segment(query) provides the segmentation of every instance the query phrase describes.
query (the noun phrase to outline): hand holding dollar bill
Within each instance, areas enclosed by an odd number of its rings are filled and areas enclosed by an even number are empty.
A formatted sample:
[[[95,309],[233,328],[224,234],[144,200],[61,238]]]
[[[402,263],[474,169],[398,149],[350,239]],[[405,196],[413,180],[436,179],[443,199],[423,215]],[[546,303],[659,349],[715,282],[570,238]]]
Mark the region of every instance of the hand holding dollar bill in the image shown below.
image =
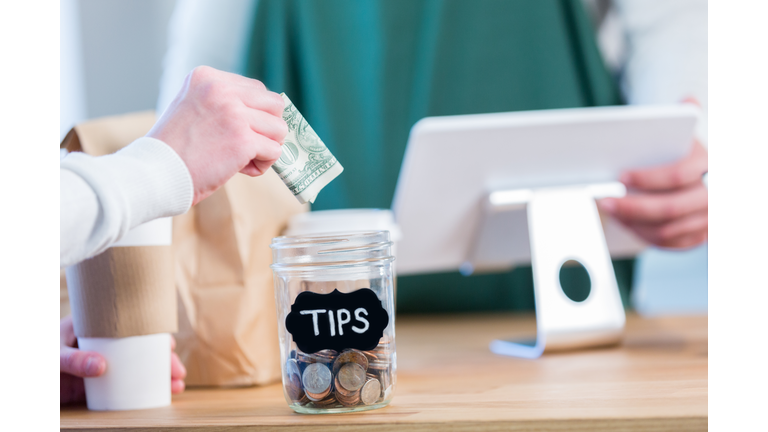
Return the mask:
[[[282,147],[282,155],[272,167],[302,205],[308,202],[313,203],[319,192],[343,171],[343,168],[299,112],[287,96],[283,93],[281,95],[285,103],[283,114],[283,119],[287,124],[289,131]]]

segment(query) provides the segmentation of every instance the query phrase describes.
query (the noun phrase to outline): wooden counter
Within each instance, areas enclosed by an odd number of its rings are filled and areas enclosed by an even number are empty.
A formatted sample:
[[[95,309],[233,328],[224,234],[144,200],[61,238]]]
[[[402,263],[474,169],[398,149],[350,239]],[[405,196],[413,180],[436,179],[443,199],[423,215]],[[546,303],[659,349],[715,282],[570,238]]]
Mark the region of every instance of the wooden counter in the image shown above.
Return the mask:
[[[629,316],[624,343],[620,347],[547,355],[534,361],[496,356],[487,349],[491,339],[532,334],[535,328],[532,316],[508,315],[435,317],[400,317],[397,322],[398,382],[393,403],[384,409],[360,413],[316,416],[295,414],[286,404],[279,384],[257,388],[229,389],[193,389],[174,397],[172,407],[124,412],[90,412],[84,407],[65,408],[60,411],[62,429],[108,430],[177,430],[216,431],[271,430],[333,431],[428,430],[474,431],[479,430],[585,430],[703,430],[707,428],[708,366],[707,316],[648,319]]]

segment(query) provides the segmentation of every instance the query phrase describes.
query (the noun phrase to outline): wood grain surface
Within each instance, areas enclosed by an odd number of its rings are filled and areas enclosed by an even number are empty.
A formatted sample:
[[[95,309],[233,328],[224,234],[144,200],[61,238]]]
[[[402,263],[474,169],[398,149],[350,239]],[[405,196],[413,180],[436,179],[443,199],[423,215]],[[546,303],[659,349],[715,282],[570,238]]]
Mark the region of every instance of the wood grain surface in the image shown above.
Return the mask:
[[[157,409],[121,412],[90,412],[84,406],[61,408],[60,428],[70,430],[174,430],[219,431],[274,430],[326,431],[437,430],[463,431],[490,430],[576,431],[653,430],[707,430],[708,364],[707,316],[646,319],[629,315],[624,342],[618,347],[546,355],[536,361],[495,356],[487,348],[493,338],[519,337],[534,334],[535,324],[532,316],[487,314],[454,316],[399,317],[396,324],[398,373],[394,400],[387,408],[360,413],[327,415],[299,415],[288,408],[279,384],[262,387],[230,389],[191,389],[173,398],[173,406]]]

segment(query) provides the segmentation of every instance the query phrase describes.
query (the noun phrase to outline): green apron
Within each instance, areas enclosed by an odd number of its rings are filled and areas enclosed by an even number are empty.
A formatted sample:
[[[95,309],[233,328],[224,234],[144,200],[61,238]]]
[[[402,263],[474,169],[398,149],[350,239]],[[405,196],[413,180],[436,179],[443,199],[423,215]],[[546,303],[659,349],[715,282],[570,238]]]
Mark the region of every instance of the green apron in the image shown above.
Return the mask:
[[[346,171],[325,188],[313,206],[314,210],[349,208],[390,208],[410,129],[421,117],[621,104],[620,93],[602,61],[595,42],[594,31],[580,0],[260,0],[256,12],[245,74],[263,81],[272,91],[285,92],[344,167]],[[530,266],[504,273],[464,277],[455,272],[398,278],[398,312],[412,312],[529,309],[534,308]],[[625,294],[631,281],[632,261],[614,262],[621,287]]]

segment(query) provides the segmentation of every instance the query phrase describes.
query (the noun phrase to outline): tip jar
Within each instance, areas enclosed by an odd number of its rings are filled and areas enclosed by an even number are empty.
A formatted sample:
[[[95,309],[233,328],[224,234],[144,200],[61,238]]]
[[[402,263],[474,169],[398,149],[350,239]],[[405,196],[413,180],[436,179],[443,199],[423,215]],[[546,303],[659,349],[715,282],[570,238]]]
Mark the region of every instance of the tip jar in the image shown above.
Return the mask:
[[[336,233],[274,238],[271,243],[281,357],[284,395],[290,407],[298,412],[314,414],[362,411],[384,407],[391,401],[396,383],[396,358],[392,244],[388,230],[362,232]]]

